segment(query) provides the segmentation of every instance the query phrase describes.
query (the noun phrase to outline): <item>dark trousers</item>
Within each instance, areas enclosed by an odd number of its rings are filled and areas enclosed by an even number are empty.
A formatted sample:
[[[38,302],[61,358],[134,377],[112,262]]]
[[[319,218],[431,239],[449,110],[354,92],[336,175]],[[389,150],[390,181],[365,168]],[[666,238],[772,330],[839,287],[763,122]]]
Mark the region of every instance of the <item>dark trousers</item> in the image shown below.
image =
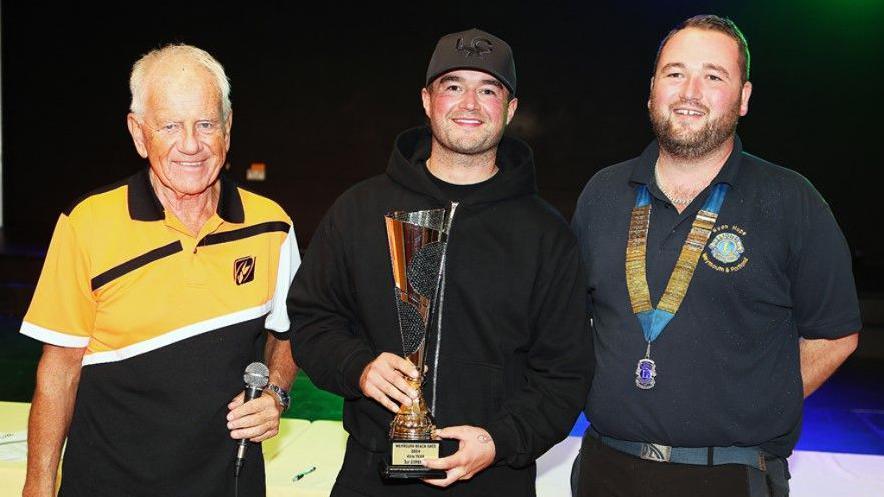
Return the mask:
[[[705,466],[648,461],[613,449],[587,434],[583,439],[580,455],[575,463],[575,472],[572,476],[572,489],[574,497],[787,497],[789,492],[786,463],[783,459],[775,458],[767,461],[767,471],[736,464]]]

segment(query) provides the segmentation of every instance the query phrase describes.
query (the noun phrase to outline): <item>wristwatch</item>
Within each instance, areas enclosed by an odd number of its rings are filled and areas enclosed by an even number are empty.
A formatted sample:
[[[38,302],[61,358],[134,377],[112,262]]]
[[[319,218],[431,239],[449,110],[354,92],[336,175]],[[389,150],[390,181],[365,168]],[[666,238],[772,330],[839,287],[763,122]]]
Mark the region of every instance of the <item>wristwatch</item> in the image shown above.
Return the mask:
[[[269,383],[266,388],[268,390],[275,396],[277,400],[283,408],[283,413],[287,411],[290,406],[291,402],[291,398],[287,391],[280,387],[272,383]]]

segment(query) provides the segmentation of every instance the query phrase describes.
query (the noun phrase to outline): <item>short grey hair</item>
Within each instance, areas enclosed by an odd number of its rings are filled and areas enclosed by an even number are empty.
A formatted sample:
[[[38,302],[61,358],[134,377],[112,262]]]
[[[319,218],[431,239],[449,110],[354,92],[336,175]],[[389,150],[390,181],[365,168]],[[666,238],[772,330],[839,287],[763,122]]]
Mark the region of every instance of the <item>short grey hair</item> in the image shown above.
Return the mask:
[[[230,83],[221,64],[207,52],[196,47],[184,44],[169,44],[151,51],[143,56],[134,64],[131,72],[130,81],[131,102],[130,107],[131,112],[142,117],[145,109],[147,78],[151,68],[158,62],[175,57],[182,57],[207,69],[214,79],[216,87],[220,93],[222,108],[222,118],[226,121],[232,110],[230,98]]]

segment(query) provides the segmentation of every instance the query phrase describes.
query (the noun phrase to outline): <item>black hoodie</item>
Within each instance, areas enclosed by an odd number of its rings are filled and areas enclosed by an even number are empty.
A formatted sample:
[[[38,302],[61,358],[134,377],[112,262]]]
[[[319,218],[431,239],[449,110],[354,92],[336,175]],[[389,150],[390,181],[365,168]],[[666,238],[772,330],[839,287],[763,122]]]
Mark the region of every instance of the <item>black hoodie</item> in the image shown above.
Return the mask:
[[[439,427],[468,424],[485,428],[495,441],[496,464],[465,485],[476,489],[514,487],[519,495],[534,495],[534,460],[567,435],[585,401],[591,369],[590,340],[586,325],[585,297],[576,241],[562,217],[537,195],[532,152],[525,143],[505,136],[498,147],[496,177],[457,204],[448,239],[440,338],[437,343],[435,329],[428,334],[428,363],[432,369],[438,351],[438,370],[429,373],[423,390]],[[362,396],[358,383],[362,371],[380,352],[402,353],[383,214],[393,210],[412,211],[451,206],[424,168],[432,140],[426,127],[405,131],[397,139],[386,173],[359,183],[339,197],[321,223],[307,251],[289,294],[289,311],[293,318],[292,355],[317,386],[345,397],[344,426],[361,450],[380,453],[389,449],[388,430],[393,415],[376,401]],[[366,482],[378,478],[376,466],[367,468]],[[347,458],[342,476],[353,462]]]

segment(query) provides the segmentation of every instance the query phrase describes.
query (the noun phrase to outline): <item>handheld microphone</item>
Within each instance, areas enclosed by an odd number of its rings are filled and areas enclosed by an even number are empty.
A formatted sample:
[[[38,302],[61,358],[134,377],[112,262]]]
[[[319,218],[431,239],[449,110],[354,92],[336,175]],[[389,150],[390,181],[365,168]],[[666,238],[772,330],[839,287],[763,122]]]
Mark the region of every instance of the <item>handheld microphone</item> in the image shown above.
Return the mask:
[[[243,377],[245,383],[244,398],[245,403],[260,396],[269,381],[269,370],[267,366],[260,362],[253,362],[246,367]],[[246,449],[249,443],[248,439],[239,439],[236,455],[234,476],[238,477],[242,468],[245,458]]]

